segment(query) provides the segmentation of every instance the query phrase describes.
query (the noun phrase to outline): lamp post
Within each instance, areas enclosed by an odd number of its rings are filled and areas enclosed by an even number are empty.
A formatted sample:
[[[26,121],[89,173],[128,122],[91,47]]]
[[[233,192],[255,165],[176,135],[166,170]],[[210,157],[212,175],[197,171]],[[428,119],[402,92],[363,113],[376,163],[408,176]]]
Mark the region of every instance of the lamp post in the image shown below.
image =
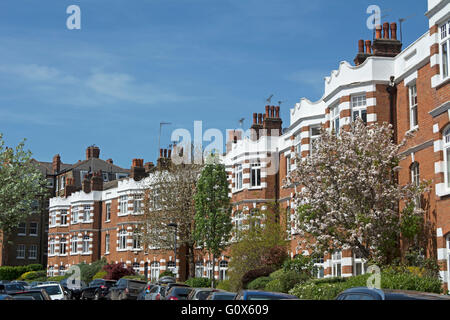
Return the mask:
[[[174,246],[174,255],[175,269],[174,267],[175,278],[177,278],[177,273],[178,275],[176,262],[177,248],[177,229],[178,225],[175,223],[171,223],[166,226],[175,228]]]

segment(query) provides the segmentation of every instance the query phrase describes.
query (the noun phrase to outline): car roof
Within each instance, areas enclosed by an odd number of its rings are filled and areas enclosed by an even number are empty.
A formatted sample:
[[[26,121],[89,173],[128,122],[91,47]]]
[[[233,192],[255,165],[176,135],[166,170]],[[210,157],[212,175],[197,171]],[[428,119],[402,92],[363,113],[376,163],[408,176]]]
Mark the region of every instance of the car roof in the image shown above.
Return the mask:
[[[405,298],[417,299],[426,300],[433,300],[437,299],[442,300],[450,300],[450,296],[447,296],[434,293],[420,292],[416,291],[400,290],[383,290],[386,296],[386,299]]]
[[[243,290],[242,293],[254,295],[265,295],[280,296],[291,297],[293,296],[288,294],[275,292],[270,292],[259,290]]]

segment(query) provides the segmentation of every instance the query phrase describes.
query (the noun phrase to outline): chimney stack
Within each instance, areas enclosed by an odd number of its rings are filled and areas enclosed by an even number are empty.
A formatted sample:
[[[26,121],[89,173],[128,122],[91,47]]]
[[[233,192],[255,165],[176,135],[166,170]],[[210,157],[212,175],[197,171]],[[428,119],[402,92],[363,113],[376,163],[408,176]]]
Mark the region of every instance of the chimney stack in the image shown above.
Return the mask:
[[[358,53],[360,54],[364,53],[364,39],[363,41],[362,39],[358,41]]]
[[[130,177],[134,179],[135,181],[139,181],[143,179],[146,175],[146,171],[144,167],[144,159],[133,159],[132,162],[132,164],[130,172]]]
[[[266,108],[265,118],[269,118],[270,117],[269,114],[269,110],[270,106],[266,106],[265,108]]]
[[[113,160],[111,159],[109,159],[105,161],[108,162],[106,163],[113,164]]]
[[[358,43],[358,51],[357,55],[354,60],[355,65],[358,66],[365,62],[367,58],[371,56],[372,54],[372,45],[370,40],[365,41],[363,40],[359,40]]]
[[[89,146],[86,150],[86,160],[88,160],[92,158],[99,158],[100,153],[100,149],[96,146]]]
[[[55,174],[60,172],[61,162],[60,155],[58,154],[53,157],[52,165],[53,173]]]
[[[144,168],[146,173],[148,174],[155,166],[153,162],[147,162],[149,163],[145,163]]]
[[[402,44],[397,38],[397,24],[395,23],[390,24],[387,22],[385,22],[382,27],[378,24],[376,31],[376,38],[373,42],[372,47],[373,55],[383,57],[394,57],[401,53],[402,49]],[[383,39],[381,35],[382,30],[383,32]]]
[[[94,173],[91,179],[91,191],[103,191],[103,178],[102,171],[100,170],[95,172]]]
[[[91,185],[90,180],[91,176],[90,174],[86,174],[82,182],[82,188],[83,192],[88,193],[92,192],[91,191]]]
[[[258,124],[262,125],[263,119],[262,121],[263,116],[264,115],[260,113],[259,115],[258,113]]]
[[[67,178],[66,181],[66,185],[64,191],[64,195],[66,198],[70,196],[72,193],[76,191],[75,183],[73,178]]]

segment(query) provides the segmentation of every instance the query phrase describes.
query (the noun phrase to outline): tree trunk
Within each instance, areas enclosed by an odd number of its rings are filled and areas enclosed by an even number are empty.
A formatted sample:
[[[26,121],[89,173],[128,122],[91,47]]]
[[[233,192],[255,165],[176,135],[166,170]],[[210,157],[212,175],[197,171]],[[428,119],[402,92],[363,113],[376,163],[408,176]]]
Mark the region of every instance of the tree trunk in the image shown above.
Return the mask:
[[[215,286],[215,278],[214,274],[215,270],[215,264],[216,258],[215,254],[213,254],[212,265],[211,282],[211,287],[214,288]]]

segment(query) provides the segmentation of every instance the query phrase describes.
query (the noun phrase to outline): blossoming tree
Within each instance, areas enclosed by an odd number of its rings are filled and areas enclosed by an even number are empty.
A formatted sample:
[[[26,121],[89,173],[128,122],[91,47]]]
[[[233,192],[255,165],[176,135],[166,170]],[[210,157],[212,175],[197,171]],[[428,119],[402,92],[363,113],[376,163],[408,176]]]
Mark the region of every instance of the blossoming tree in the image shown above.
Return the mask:
[[[411,184],[400,186],[397,182],[396,174],[401,158],[399,151],[405,143],[407,138],[398,145],[392,142],[392,126],[387,124],[376,124],[368,126],[358,119],[346,130],[341,131],[339,135],[322,131],[321,138],[315,141],[312,155],[306,158],[298,159],[296,169],[291,172],[285,182],[285,186],[295,186],[296,190],[295,200],[297,211],[294,223],[300,238],[299,247],[318,253],[327,253],[341,249],[356,249],[366,259],[381,263],[388,263],[399,255],[399,240],[402,235],[413,237],[410,230],[418,230],[423,211],[415,200],[427,189],[427,183],[423,182],[419,185]]]

